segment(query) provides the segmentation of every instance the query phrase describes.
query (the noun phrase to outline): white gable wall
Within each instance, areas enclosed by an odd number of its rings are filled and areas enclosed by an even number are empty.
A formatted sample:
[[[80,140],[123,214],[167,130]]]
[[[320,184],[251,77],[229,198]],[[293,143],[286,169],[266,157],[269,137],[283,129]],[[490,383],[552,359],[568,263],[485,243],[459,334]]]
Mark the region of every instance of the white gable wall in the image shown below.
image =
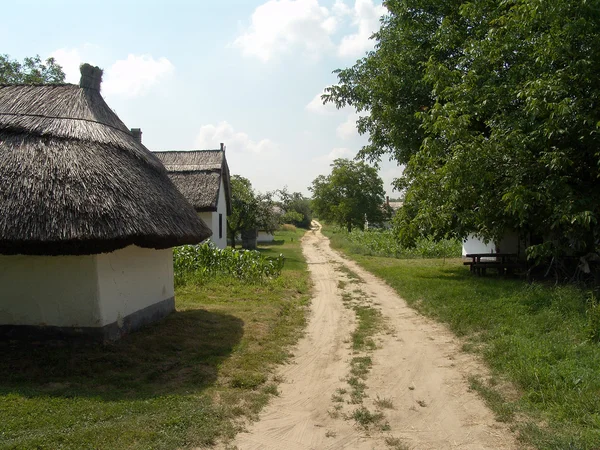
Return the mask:
[[[197,215],[209,226],[213,233],[210,239],[217,247],[222,249],[227,246],[227,215],[225,191],[223,180],[221,179],[219,192],[219,196],[217,204],[217,212],[201,212]],[[219,239],[219,214],[222,214],[222,235]]]

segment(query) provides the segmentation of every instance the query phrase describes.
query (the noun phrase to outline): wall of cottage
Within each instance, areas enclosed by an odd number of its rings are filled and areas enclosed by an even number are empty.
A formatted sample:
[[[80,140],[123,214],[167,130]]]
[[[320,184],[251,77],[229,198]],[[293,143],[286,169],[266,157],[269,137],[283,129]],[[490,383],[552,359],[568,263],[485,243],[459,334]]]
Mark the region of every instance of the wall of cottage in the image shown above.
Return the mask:
[[[211,212],[201,212],[197,215],[209,226],[213,233],[210,239],[217,247],[222,249],[227,246],[227,214],[225,190],[223,180],[221,180],[217,205],[217,211]],[[221,219],[221,235],[219,235],[219,222]]]
[[[159,319],[174,310],[174,285],[172,249],[158,250],[130,246],[110,253],[85,256],[32,256],[18,255],[10,256],[0,255],[0,326],[22,326],[46,328],[81,329],[81,333],[89,332],[104,340],[117,338],[122,334]]]
[[[518,234],[515,232],[509,232],[498,242],[491,241],[486,244],[483,240],[472,235],[467,238],[463,243],[462,250],[462,255],[477,253],[494,253],[498,250],[502,253],[519,253],[523,251],[520,247],[520,242]]]
[[[163,305],[172,312],[174,308],[174,288],[173,255],[172,249],[159,250],[142,248],[135,246],[129,246],[114,252],[97,255],[97,267],[99,302],[103,326],[116,323],[119,329],[125,327],[125,331],[137,328],[142,325],[153,321],[161,315],[165,315],[160,303],[169,303],[173,306]],[[154,313],[153,309],[161,310],[159,314]],[[130,317],[135,314],[139,315],[138,319]]]
[[[96,259],[94,255],[84,256],[50,256],[0,255],[0,325],[21,325],[71,327],[99,327],[103,322],[98,302],[98,288],[96,270]]]

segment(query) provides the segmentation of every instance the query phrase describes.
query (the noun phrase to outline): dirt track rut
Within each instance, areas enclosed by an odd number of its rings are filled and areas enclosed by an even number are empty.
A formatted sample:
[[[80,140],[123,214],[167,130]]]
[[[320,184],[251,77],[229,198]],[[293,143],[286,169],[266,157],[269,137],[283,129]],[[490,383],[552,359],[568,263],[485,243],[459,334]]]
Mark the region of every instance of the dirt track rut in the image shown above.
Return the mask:
[[[280,393],[261,413],[259,421],[249,426],[247,431],[238,435],[234,444],[239,450],[278,449],[293,450],[318,449],[436,449],[517,449],[514,437],[505,425],[498,423],[478,395],[469,391],[467,379],[468,375],[485,371],[474,358],[460,351],[459,343],[446,328],[416,313],[386,284],[329,248],[329,240],[321,234],[319,224],[303,238],[303,249],[315,288],[306,335],[295,348],[293,361],[277,372],[284,380],[280,387]],[[377,348],[369,354],[374,363],[365,381],[367,397],[361,405],[343,404],[343,410],[337,412],[331,396],[348,388],[347,379],[353,354],[348,341],[356,323],[354,310],[344,307],[343,295],[348,298],[350,289],[367,299],[371,306],[380,310],[387,323],[387,331],[377,335]],[[365,428],[349,417],[359,406],[373,412],[382,411],[384,426]],[[378,398],[388,400],[394,408],[378,409],[374,401]],[[350,284],[346,274],[348,268],[361,278]]]

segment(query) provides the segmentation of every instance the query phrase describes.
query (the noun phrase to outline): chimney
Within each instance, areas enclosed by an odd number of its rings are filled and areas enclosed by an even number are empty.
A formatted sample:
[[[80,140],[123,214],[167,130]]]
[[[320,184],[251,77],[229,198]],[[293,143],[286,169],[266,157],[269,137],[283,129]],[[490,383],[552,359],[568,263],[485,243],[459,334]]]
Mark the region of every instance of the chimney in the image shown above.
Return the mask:
[[[131,133],[136,141],[140,143],[142,143],[142,133],[141,128],[131,128]]]
[[[225,143],[220,143],[220,150],[224,152],[226,148],[224,144]]]
[[[389,196],[386,196],[386,203],[389,207],[390,202],[389,201]]]
[[[90,89],[100,91],[100,88],[102,80],[103,71],[98,67],[85,63],[80,66],[80,74],[81,72],[80,84],[79,84],[81,88]]]

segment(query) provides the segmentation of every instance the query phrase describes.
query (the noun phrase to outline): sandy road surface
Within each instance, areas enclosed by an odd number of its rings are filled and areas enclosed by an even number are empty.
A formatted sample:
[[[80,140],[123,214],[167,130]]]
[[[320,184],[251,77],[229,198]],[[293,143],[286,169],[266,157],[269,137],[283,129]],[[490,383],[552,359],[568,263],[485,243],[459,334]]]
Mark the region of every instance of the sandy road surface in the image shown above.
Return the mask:
[[[448,330],[416,313],[390,288],[378,279],[330,249],[328,241],[316,227],[303,238],[303,250],[308,262],[315,288],[306,336],[298,344],[293,361],[278,371],[285,381],[280,385],[280,395],[267,406],[256,423],[250,425],[247,432],[240,433],[233,444],[239,449],[375,449],[398,448],[423,449],[517,449],[514,438],[504,425],[498,423],[479,397],[468,389],[467,375],[483,370],[470,356],[460,352],[458,343]],[[386,427],[366,429],[348,417],[358,406],[345,402],[341,414],[335,414],[336,403],[331,399],[337,390],[346,388],[352,354],[348,340],[356,322],[354,311],[344,306],[343,294],[349,295],[349,289],[367,299],[373,307],[380,309],[388,324],[387,332],[377,335],[377,349],[369,353],[374,363],[366,380],[367,396],[362,406],[376,412],[375,398],[388,399],[394,408],[381,410],[385,416]],[[351,284],[343,271],[344,267],[359,275],[360,280]]]

